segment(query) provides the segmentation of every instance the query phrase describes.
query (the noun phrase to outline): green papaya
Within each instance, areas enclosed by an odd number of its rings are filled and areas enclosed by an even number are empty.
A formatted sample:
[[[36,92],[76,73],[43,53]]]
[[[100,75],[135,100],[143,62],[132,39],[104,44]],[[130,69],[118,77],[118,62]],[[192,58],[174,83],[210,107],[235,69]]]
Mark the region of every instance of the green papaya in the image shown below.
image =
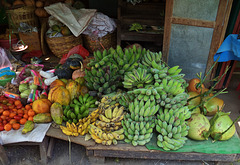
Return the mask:
[[[40,113],[36,115],[33,117],[33,122],[36,123],[47,123],[52,122],[52,118],[50,113]]]
[[[61,125],[63,120],[63,109],[61,104],[57,102],[56,102],[52,104],[50,108],[51,118],[52,116],[53,121],[57,124]]]
[[[29,120],[24,124],[24,127],[22,131],[22,134],[25,134],[33,130],[34,129],[34,125],[35,125],[33,121]]]

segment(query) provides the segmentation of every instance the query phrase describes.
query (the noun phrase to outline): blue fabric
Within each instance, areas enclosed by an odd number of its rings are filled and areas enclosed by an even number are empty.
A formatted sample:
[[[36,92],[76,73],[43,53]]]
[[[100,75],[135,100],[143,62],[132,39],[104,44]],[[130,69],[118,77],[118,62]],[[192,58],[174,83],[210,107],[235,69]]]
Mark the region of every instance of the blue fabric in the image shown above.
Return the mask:
[[[215,62],[218,58],[218,62],[224,62],[232,60],[235,60],[240,61],[240,39],[237,39],[238,34],[230,34],[224,41],[220,47],[217,52],[214,56],[214,60]]]

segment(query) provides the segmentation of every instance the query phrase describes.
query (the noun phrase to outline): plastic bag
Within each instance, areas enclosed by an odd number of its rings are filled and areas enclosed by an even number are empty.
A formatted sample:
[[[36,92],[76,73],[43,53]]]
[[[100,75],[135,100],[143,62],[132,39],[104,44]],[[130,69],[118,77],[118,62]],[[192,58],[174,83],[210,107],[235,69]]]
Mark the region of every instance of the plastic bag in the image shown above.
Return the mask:
[[[60,61],[60,64],[64,64],[67,59],[72,55],[74,54],[78,54],[82,56],[84,59],[89,56],[89,53],[87,49],[85,49],[82,45],[78,45],[74,47],[68,52],[68,54],[63,55],[63,56]]]
[[[11,67],[12,69],[12,65],[8,58],[6,53],[4,49],[0,47],[0,69],[3,68],[7,67]]]

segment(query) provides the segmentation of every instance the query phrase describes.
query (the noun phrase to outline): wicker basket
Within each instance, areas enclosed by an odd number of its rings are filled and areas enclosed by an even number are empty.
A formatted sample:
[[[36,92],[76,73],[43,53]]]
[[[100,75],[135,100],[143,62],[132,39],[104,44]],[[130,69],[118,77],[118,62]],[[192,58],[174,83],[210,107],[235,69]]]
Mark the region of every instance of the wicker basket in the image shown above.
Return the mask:
[[[27,45],[28,45],[28,50],[27,48],[26,52],[30,52],[34,50],[41,50],[40,40],[40,36],[38,32],[29,32],[27,33],[19,32],[19,36],[22,41]]]
[[[63,55],[69,52],[69,50],[75,46],[80,45],[82,45],[82,36],[76,37],[73,35],[69,35],[71,36],[55,37],[52,38],[46,37],[46,41],[48,45],[48,46],[54,55],[60,58],[62,58]]]
[[[96,37],[93,36],[93,37],[87,35],[83,35],[83,37],[84,47],[91,53],[92,53],[97,50],[103,51],[104,49],[108,49],[112,47],[115,48],[117,44],[116,41],[117,40],[116,35],[116,31],[112,32],[114,33],[109,33],[106,35],[100,38]]]
[[[9,29],[17,29],[20,25],[21,21],[23,23],[27,23],[27,24],[32,26],[34,27],[38,27],[38,19],[34,13],[35,9],[34,7],[24,6],[25,7],[16,8],[18,9],[7,10],[8,19]]]

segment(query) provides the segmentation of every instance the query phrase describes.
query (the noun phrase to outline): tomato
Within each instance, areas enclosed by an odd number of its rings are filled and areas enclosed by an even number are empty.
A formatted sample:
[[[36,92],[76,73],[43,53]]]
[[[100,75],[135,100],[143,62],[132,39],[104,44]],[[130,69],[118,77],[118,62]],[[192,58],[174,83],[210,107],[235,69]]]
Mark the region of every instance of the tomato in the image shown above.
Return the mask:
[[[1,118],[2,120],[6,120],[6,116],[3,116],[2,114]]]
[[[0,108],[0,114],[3,113],[4,109],[2,108]]]
[[[8,103],[12,105],[13,103],[14,105],[14,101],[13,100],[9,100]]]
[[[2,124],[3,122],[3,125],[7,124],[7,120],[3,120]]]
[[[2,125],[0,125],[0,131],[3,131],[4,130],[4,126]]]
[[[8,100],[3,100],[2,102],[3,104],[7,104],[8,102]]]
[[[14,109],[16,107],[13,105],[9,105],[8,108],[10,109]]]
[[[23,115],[23,113],[19,113],[18,116],[22,117]]]
[[[19,120],[22,118],[21,116],[17,115],[13,117],[14,119]]]
[[[195,92],[200,93],[202,89],[206,88],[205,87],[203,83],[200,88],[200,79],[196,78],[194,78],[192,79],[187,83],[189,84],[187,88],[188,92]]]

